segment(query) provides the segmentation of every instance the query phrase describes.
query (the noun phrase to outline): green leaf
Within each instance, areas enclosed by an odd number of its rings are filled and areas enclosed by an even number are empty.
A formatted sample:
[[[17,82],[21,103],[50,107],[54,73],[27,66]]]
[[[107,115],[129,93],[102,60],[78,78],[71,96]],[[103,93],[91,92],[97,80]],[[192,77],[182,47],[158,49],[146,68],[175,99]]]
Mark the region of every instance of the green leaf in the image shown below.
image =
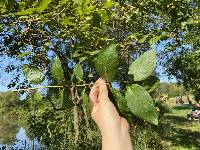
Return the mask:
[[[119,62],[119,59],[118,54],[116,50],[116,46],[115,44],[111,44],[109,45],[104,48],[99,52],[98,57],[95,64],[96,71],[100,74],[100,76],[104,78],[108,81],[112,81],[114,78],[116,76]]]
[[[137,39],[138,33],[133,33],[126,38],[130,39]]]
[[[23,10],[20,12],[10,14],[12,15],[29,15],[34,13],[35,9],[36,8],[30,8],[28,9]]]
[[[61,6],[67,3],[69,1],[67,0],[60,0],[59,3],[60,7]]]
[[[89,109],[89,99],[87,95],[86,94],[85,90],[84,89],[81,93],[82,98],[83,100],[84,108],[88,113]]]
[[[36,92],[33,97],[34,100],[37,101],[42,101],[42,95],[38,92]]]
[[[86,57],[80,57],[79,60],[79,62],[82,62],[86,60],[88,58]]]
[[[20,54],[16,57],[19,58],[24,57],[32,53],[30,52],[24,52]]]
[[[57,81],[59,83],[64,79],[64,75],[60,60],[59,59],[57,56],[53,59],[51,69],[51,73],[53,77],[53,79]]]
[[[42,0],[38,5],[37,7],[33,8],[26,9],[21,11],[21,12],[13,13],[10,15],[30,15],[36,13],[40,13],[46,9],[47,9],[49,4],[50,4],[52,0]]]
[[[127,103],[125,99],[119,91],[115,89],[111,88],[110,87],[111,93],[112,93],[114,97],[117,102],[118,107],[123,116],[126,117],[129,112],[129,110],[127,106]]]
[[[83,75],[84,75],[83,71],[82,66],[81,64],[77,64],[73,71],[75,76],[78,80],[79,82],[82,81],[83,81]]]
[[[149,122],[157,125],[158,123],[158,116],[153,100],[149,94],[142,86],[135,84],[132,85],[127,88],[127,90],[125,96],[125,98],[127,102],[128,107],[132,113],[140,118],[145,120]]]
[[[87,13],[88,14],[92,13],[95,9],[97,7],[94,5],[90,5],[86,7],[85,10]]]
[[[130,74],[134,75],[134,80],[137,81],[141,81],[145,79],[152,74],[156,67],[156,50],[151,50],[147,52],[146,52],[137,59],[130,65],[128,74]]]
[[[138,43],[144,43],[144,42],[148,37],[150,35],[146,34],[148,35],[144,35],[143,38],[138,41]]]
[[[38,68],[27,66],[29,65],[25,65],[23,68],[23,71],[24,75],[28,81],[34,84],[38,84],[42,82],[44,75]]]
[[[75,25],[71,20],[67,18],[68,19],[63,19],[62,22],[63,26],[64,25],[74,26]]]
[[[101,13],[101,17],[104,23],[108,23],[109,21],[109,17],[106,11],[102,11]]]
[[[112,0],[106,0],[104,3],[103,9],[104,8],[108,9],[112,7],[113,7],[114,3]]]
[[[100,50],[97,50],[93,51],[88,51],[84,52],[92,56],[97,54],[101,51]]]
[[[75,4],[76,3],[79,4],[83,1],[81,0],[73,0]]]
[[[48,6],[51,2],[53,0],[42,0],[39,5],[36,9],[37,12],[41,12],[48,8]]]
[[[76,57],[74,58],[82,56],[82,54],[79,54],[79,51],[75,51],[73,55],[73,57]]]
[[[48,47],[50,44],[50,42],[46,42],[45,41],[44,46]]]
[[[161,38],[163,36],[154,36],[156,37],[152,37],[149,41],[149,44],[152,45],[156,44]]]
[[[42,109],[44,108],[44,103],[42,99],[42,95],[38,92],[36,92],[33,97],[33,98],[35,102],[36,106]]]

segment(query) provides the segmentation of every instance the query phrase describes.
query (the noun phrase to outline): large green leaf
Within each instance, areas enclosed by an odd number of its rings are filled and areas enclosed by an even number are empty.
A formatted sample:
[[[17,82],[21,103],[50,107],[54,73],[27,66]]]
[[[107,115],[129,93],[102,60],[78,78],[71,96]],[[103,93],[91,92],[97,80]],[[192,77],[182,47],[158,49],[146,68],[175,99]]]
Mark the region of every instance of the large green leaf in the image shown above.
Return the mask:
[[[84,76],[82,66],[81,64],[77,64],[73,71],[75,76],[78,80],[79,82],[82,81],[83,81],[83,74]]]
[[[141,118],[152,123],[157,125],[158,123],[158,116],[153,100],[149,94],[142,86],[135,84],[132,85],[127,88],[127,90],[125,96],[125,98],[127,102],[128,107],[132,113],[140,118]]]
[[[28,81],[34,84],[38,84],[42,82],[44,75],[39,69],[35,67],[31,67],[27,65],[26,64],[23,68],[23,71],[24,75]]]
[[[147,52],[146,52],[137,59],[130,65],[128,74],[130,74],[134,75],[134,80],[136,81],[140,81],[145,79],[152,74],[156,67],[156,50],[151,50]]]
[[[126,117],[128,115],[129,111],[128,106],[127,108],[127,103],[125,99],[119,91],[115,89],[111,88],[110,89],[114,97],[117,102],[118,107],[123,116]]]
[[[54,79],[55,80],[59,83],[64,79],[64,75],[60,60],[59,59],[57,56],[53,59],[51,69],[51,73]]]
[[[113,80],[117,73],[118,63],[119,65],[119,59],[118,54],[116,50],[116,46],[115,44],[111,44],[102,49],[100,53],[99,52],[98,57],[95,64],[96,71],[100,74],[100,76],[105,78],[106,80],[111,81]]]

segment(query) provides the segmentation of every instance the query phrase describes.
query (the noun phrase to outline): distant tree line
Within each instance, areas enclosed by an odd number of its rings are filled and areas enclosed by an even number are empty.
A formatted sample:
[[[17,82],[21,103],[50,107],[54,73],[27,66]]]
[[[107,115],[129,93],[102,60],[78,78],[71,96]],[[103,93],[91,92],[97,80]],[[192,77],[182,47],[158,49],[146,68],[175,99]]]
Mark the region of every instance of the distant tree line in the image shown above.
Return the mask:
[[[175,83],[160,83],[160,84],[156,90],[155,89],[155,93],[158,95],[162,95],[163,94],[167,95],[171,97],[174,97],[188,94],[188,93],[185,89],[183,85],[179,85]]]

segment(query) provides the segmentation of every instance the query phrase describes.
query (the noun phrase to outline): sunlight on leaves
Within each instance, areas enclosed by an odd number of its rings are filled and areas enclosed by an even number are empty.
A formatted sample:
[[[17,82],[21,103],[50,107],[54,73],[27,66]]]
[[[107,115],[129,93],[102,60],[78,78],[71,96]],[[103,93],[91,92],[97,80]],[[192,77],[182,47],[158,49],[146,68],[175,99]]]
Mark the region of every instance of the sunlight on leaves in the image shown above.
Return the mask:
[[[42,82],[44,75],[41,71],[42,70],[37,69],[39,68],[34,67],[30,67],[27,65],[26,64],[23,68],[23,71],[24,75],[28,81],[34,84],[38,84]]]
[[[145,79],[152,74],[156,67],[156,50],[151,50],[146,52],[137,59],[130,65],[128,74],[130,74],[134,75],[134,80],[136,81],[140,81]]]

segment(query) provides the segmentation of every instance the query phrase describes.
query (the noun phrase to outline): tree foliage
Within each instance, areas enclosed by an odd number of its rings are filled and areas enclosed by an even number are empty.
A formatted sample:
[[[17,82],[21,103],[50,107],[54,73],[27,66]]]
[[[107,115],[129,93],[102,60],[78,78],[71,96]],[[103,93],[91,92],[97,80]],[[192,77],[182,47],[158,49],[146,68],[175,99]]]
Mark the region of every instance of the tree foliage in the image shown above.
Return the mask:
[[[182,95],[187,95],[187,92],[183,85],[179,85],[176,83],[160,83],[156,90],[155,91],[156,95],[160,96],[160,95],[164,94],[162,95],[166,95],[170,97],[174,97]]]
[[[200,52],[198,49],[197,51],[187,52],[182,54],[177,57],[175,57],[172,61],[173,68],[169,68],[168,70],[170,74],[174,75],[179,81],[183,83],[183,84],[187,89],[192,91],[198,98],[200,94],[200,67],[199,69],[200,63]]]
[[[10,91],[4,93],[0,93],[0,111],[2,119],[4,116],[5,118],[8,117],[16,117],[17,115],[17,108],[19,108],[19,106],[23,103],[21,102],[20,101],[17,94],[14,93]]]
[[[35,86],[42,83],[51,86],[57,86],[57,88],[49,88],[43,95],[44,98],[39,98],[39,106],[42,101],[48,101],[47,108],[50,107],[57,111],[73,110],[73,123],[75,142],[78,142],[79,132],[81,129],[78,122],[80,121],[79,115],[82,115],[87,126],[88,120],[87,111],[83,108],[88,108],[88,101],[86,97],[89,91],[88,85],[90,85],[100,76],[106,78],[107,81],[114,81],[118,84],[119,88],[117,92],[111,88],[113,95],[122,114],[128,114],[126,117],[130,120],[139,117],[157,125],[157,115],[153,101],[146,89],[151,93],[157,85],[158,80],[151,76],[154,72],[156,61],[156,52],[153,50],[155,45],[170,39],[174,42],[167,42],[166,49],[163,56],[170,60],[171,53],[177,53],[174,49],[192,41],[195,48],[199,41],[194,39],[199,35],[197,30],[199,26],[198,9],[192,6],[190,1],[184,0],[170,1],[162,0],[120,1],[106,0],[102,1],[90,0],[47,0],[35,1],[31,0],[27,1],[23,0],[18,1],[12,0],[8,1],[4,0],[0,2],[0,12],[1,16],[0,35],[1,39],[0,46],[0,56],[5,55],[16,60],[21,65],[15,64],[10,64],[6,67],[5,72],[12,72],[17,69],[17,72],[10,82],[9,87],[24,88]],[[134,103],[129,94],[136,91],[129,87],[139,87],[135,99],[147,97],[147,99],[138,103]],[[135,112],[135,107],[142,108],[147,106],[149,111],[142,110]],[[22,82],[20,79],[22,71],[26,77]],[[199,6],[199,2],[195,2],[195,6]],[[126,104],[130,104],[127,108]],[[45,118],[45,114],[41,114]],[[43,107],[40,112],[43,112]],[[196,31],[191,33],[190,31]]]

